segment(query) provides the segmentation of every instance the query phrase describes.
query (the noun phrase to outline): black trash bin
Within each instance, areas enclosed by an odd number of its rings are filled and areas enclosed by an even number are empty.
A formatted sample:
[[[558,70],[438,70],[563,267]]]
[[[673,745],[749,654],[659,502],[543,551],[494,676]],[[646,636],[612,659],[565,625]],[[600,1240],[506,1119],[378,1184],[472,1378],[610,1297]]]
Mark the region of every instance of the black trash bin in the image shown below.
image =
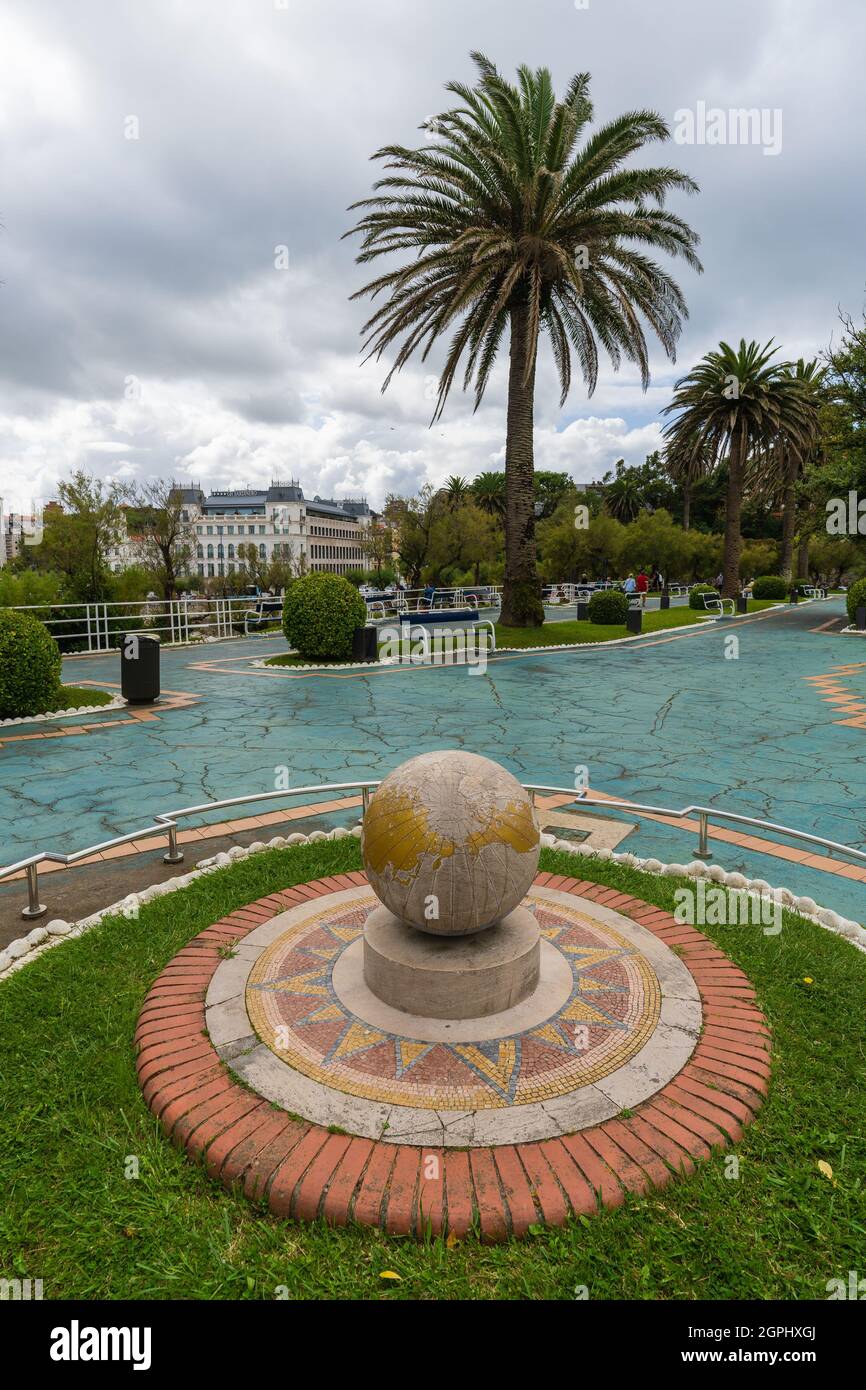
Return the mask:
[[[149,703],[158,700],[160,693],[160,644],[158,638],[137,633],[123,634],[121,645],[121,692],[128,703]]]
[[[628,634],[635,635],[640,634],[642,630],[643,609],[639,607],[635,608],[628,608],[626,625]]]
[[[739,614],[747,614],[749,610],[748,607],[749,600],[747,594],[740,594],[737,599],[737,610]]]
[[[579,621],[589,621],[589,604],[588,600],[577,600],[576,619]]]
[[[855,625],[857,630],[861,631],[866,630],[866,606],[861,606],[856,607],[855,616]]]
[[[374,626],[355,627],[353,634],[352,659],[355,661],[374,662],[378,660],[378,629]]]
[[[670,610],[670,595],[668,591],[663,590],[660,599],[660,611],[666,611]]]

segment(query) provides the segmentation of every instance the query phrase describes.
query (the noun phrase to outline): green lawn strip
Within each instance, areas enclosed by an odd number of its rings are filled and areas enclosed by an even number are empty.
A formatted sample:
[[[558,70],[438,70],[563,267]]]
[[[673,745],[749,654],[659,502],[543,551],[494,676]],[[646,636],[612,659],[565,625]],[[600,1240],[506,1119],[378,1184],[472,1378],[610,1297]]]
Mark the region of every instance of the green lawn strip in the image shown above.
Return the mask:
[[[140,1006],[153,980],[181,946],[211,922],[251,900],[299,881],[360,866],[357,841],[343,840],[263,853],[143,907],[136,921],[115,918],[42,956],[0,985],[0,1277],[42,1277],[46,1298],[271,1298],[285,1285],[291,1298],[572,1299],[576,1285],[587,1284],[591,1298],[824,1298],[826,1281],[863,1265],[866,1225],[863,1179],[866,1079],[862,1019],[866,1003],[866,961],[848,943],[787,913],[782,934],[773,938],[752,927],[705,929],[751,977],[774,1030],[774,1080],[770,1099],[738,1147],[740,1178],[725,1179],[725,1155],[716,1155],[692,1176],[600,1216],[501,1247],[485,1247],[473,1236],[448,1250],[441,1240],[424,1245],[357,1229],[338,1231],[280,1221],[216,1184],[168,1142],[141,1099],[134,1073],[132,1039]],[[543,868],[616,886],[671,909],[677,882],[559,852],[543,851]],[[130,1155],[140,1162],[137,1180],[123,1176]],[[832,1184],[817,1168],[819,1159],[832,1165]],[[394,1270],[401,1280],[380,1280],[382,1270]]]
[[[94,688],[82,688],[73,686],[59,685],[53,693],[35,709],[30,710],[27,718],[38,714],[59,712],[78,709],[84,707],[88,708],[111,703],[116,698],[116,692],[111,693]]]
[[[604,625],[584,621],[552,620],[540,628],[514,628],[495,624],[497,648],[518,648],[585,643],[601,643],[629,636],[625,625]],[[650,633],[694,624],[706,620],[709,615],[687,608],[664,610],[645,610],[643,616],[642,633]]]
[[[308,666],[323,667],[333,665],[344,665],[351,660],[345,657],[332,659],[322,658],[314,659],[302,656],[296,653],[285,653],[267,659],[264,664],[268,666],[282,667],[287,666]]]

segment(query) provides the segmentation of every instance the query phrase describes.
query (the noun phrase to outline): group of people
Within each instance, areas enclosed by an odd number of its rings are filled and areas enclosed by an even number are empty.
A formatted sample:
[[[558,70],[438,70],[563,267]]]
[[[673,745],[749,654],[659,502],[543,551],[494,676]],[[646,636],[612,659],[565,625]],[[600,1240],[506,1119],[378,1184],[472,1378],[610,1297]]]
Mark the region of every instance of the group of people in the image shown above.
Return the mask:
[[[645,607],[647,593],[650,591],[650,586],[655,591],[661,591],[664,587],[664,578],[657,569],[651,579],[641,567],[637,577],[630,573],[626,579],[623,586],[625,593],[629,595],[636,593],[640,596],[641,607]]]

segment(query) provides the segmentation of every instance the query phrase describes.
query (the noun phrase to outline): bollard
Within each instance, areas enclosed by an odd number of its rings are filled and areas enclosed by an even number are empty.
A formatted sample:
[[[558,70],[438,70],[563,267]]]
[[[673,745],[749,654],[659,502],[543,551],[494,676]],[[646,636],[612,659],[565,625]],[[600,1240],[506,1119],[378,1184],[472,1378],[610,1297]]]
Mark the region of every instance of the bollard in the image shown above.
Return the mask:
[[[353,630],[352,661],[374,662],[378,661],[378,629],[373,626],[359,626]]]

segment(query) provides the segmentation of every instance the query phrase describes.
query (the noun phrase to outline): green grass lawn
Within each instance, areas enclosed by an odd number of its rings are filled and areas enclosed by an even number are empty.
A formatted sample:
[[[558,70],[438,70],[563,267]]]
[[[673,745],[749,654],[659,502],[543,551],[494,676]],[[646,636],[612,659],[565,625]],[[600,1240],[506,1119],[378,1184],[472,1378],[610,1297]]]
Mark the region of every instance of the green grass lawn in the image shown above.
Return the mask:
[[[542,628],[516,628],[495,624],[497,648],[512,647],[516,648],[578,643],[600,643],[629,636],[625,625],[605,625],[582,621],[547,621]],[[650,633],[693,624],[706,619],[709,615],[699,613],[686,607],[666,610],[648,610],[643,613],[642,633]]]
[[[449,1248],[441,1240],[422,1244],[359,1229],[337,1230],[282,1222],[214,1183],[166,1140],[142,1099],[135,1079],[132,1038],[140,1006],[155,977],[181,946],[212,921],[255,898],[306,879],[359,867],[358,842],[346,839],[262,854],[142,908],[138,920],[111,919],[81,938],[52,950],[0,985],[0,1276],[43,1278],[45,1298],[271,1299],[282,1284],[298,1299],[572,1299],[577,1284],[587,1284],[592,1299],[826,1298],[825,1281],[863,1268],[866,1245],[866,1046],[862,1025],[866,1002],[866,958],[829,933],[786,914],[782,934],[768,938],[752,927],[706,929],[751,977],[774,1031],[774,1075],[769,1099],[739,1145],[740,1179],[727,1179],[721,1153],[657,1193],[627,1198],[625,1207],[502,1247],[485,1247],[473,1235]],[[672,909],[675,881],[545,850],[542,867],[619,886]],[[129,1156],[139,1159],[139,1178],[124,1177]],[[819,1160],[831,1165],[832,1182],[818,1170]],[[398,1273],[399,1281],[379,1278],[384,1269]]]
[[[91,707],[108,704],[115,698],[116,692],[110,693],[94,688],[82,688],[64,685],[60,685],[57,690],[36,708],[30,711],[30,716],[50,712],[72,710],[83,707]]]

